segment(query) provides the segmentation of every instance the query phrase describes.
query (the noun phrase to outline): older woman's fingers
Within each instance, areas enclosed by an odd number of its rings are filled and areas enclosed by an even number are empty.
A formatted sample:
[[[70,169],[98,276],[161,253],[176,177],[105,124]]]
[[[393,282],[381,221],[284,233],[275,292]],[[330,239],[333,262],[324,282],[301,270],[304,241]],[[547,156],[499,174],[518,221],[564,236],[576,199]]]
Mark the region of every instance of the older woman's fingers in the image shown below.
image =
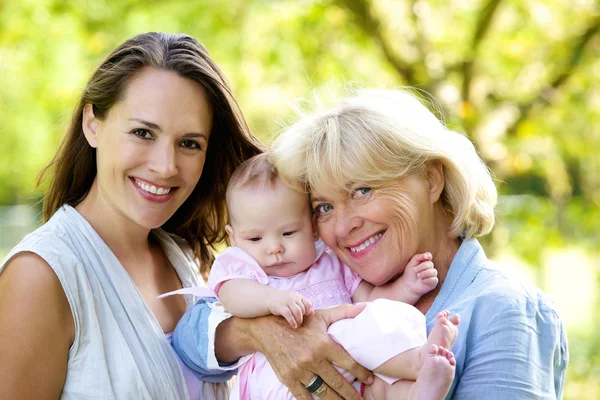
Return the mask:
[[[366,306],[366,303],[360,303],[355,305],[347,304],[338,306],[330,308],[319,310],[321,317],[325,322],[328,327],[333,323],[343,319],[350,318],[354,318],[363,311]]]
[[[371,384],[374,379],[372,372],[362,366],[353,359],[344,348],[332,340],[322,350],[326,355],[328,360],[332,363],[349,372],[362,382],[366,384]],[[316,311],[325,322],[327,327],[333,323],[346,318],[354,318],[364,310],[366,303],[352,305],[343,305],[331,308]],[[338,385],[329,383],[335,391]],[[337,374],[346,382],[339,373]]]
[[[315,395],[321,400],[341,400],[345,399],[339,395],[334,391],[324,382],[322,385],[320,390]],[[306,385],[311,381],[309,380],[305,383],[301,382],[293,391],[291,387],[290,390],[295,398],[299,400],[304,399],[308,400],[312,400],[312,394],[306,389]],[[356,390],[353,391],[356,392]],[[360,397],[357,398],[360,399]]]
[[[337,397],[338,393],[341,397],[347,400],[360,400],[361,398],[357,391],[347,379],[345,379],[343,375],[329,363],[324,363],[319,371],[319,375],[327,386],[332,389],[330,392],[335,392]],[[320,393],[319,398],[322,399],[337,398],[335,397],[327,397]]]

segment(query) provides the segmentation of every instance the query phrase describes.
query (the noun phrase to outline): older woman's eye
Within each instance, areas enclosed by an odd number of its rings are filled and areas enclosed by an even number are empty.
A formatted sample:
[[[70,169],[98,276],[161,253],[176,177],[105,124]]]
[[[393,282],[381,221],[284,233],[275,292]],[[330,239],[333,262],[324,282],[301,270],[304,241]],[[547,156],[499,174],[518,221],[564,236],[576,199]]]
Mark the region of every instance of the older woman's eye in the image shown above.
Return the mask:
[[[358,188],[353,191],[353,197],[357,198],[358,197],[363,197],[367,195],[371,192],[372,189],[369,187],[361,187],[359,188]]]
[[[323,203],[317,205],[313,208],[313,212],[318,215],[325,215],[330,212],[333,208],[331,204]]]

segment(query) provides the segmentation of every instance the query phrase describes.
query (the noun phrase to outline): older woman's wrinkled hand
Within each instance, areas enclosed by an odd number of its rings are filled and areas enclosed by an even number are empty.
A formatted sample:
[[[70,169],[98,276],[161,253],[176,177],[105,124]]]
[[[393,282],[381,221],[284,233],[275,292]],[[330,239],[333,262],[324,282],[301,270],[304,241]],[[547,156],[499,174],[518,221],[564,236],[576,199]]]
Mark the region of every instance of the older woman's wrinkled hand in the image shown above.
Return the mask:
[[[338,344],[327,334],[327,328],[333,323],[342,319],[355,317],[364,309],[364,305],[343,305],[327,309],[317,310],[313,316],[306,317],[302,325],[294,329],[283,318],[272,316],[261,318],[259,323],[254,324],[250,327],[252,335],[256,343],[256,349],[264,354],[278,377],[290,390],[294,397],[301,400],[312,400],[311,393],[305,388],[316,376],[320,376],[324,382],[323,387],[319,392],[318,397],[323,400],[345,399],[352,400],[361,399],[360,395],[333,365],[338,366],[352,374],[362,382],[369,384],[374,380],[371,372],[359,364]]]

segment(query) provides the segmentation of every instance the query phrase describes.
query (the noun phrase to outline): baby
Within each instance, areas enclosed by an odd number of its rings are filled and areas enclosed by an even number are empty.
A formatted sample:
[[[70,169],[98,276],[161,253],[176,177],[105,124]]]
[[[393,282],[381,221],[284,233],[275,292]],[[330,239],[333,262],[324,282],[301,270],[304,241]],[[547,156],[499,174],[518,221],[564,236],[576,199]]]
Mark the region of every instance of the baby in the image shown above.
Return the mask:
[[[227,311],[235,316],[250,318],[271,314],[283,316],[294,329],[302,324],[304,316],[312,315],[313,310],[347,303],[370,302],[356,318],[343,320],[331,325],[328,332],[339,343],[362,365],[376,372],[376,383],[365,388],[365,399],[419,398],[443,399],[449,390],[454,375],[455,361],[451,348],[457,336],[458,315],[450,318],[447,311],[440,313],[427,339],[424,316],[412,306],[421,296],[436,287],[438,279],[429,253],[414,255],[406,267],[404,274],[392,283],[376,287],[364,281],[339,260],[333,252],[318,242],[315,220],[306,195],[290,189],[277,176],[267,154],[261,154],[245,162],[234,172],[227,190],[227,206],[231,223],[225,228],[233,245],[218,256],[212,267],[208,282]],[[279,381],[263,354],[255,353],[240,369],[232,393],[232,399],[292,399],[291,393]],[[392,383],[399,379],[415,381],[409,391]],[[350,382],[355,378],[343,372]]]

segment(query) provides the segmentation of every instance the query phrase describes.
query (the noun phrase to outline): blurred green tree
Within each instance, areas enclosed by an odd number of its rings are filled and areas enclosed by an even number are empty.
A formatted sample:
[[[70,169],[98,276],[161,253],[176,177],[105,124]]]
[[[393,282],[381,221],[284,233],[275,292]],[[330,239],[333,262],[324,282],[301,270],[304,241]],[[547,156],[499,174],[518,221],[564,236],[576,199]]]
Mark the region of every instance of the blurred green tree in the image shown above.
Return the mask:
[[[501,196],[498,211],[499,223],[485,243],[489,251],[508,249],[538,267],[538,285],[543,286],[544,271],[539,258],[545,248],[577,244],[599,261],[600,225],[600,6],[596,0],[285,0],[172,1],[143,0],[36,0],[0,1],[0,205],[30,204],[38,200],[42,191],[35,188],[35,175],[52,155],[70,119],[70,114],[90,72],[111,49],[135,33],[153,30],[190,33],[202,41],[227,74],[253,130],[265,140],[294,117],[288,103],[300,98],[311,98],[313,90],[339,95],[344,85],[391,87],[403,85],[417,88],[453,129],[467,133],[495,174]],[[575,360],[593,360],[574,369],[576,378],[597,374],[598,346],[584,345],[573,352]],[[600,278],[600,261],[593,264]],[[437,101],[428,98],[424,91],[432,94]]]

